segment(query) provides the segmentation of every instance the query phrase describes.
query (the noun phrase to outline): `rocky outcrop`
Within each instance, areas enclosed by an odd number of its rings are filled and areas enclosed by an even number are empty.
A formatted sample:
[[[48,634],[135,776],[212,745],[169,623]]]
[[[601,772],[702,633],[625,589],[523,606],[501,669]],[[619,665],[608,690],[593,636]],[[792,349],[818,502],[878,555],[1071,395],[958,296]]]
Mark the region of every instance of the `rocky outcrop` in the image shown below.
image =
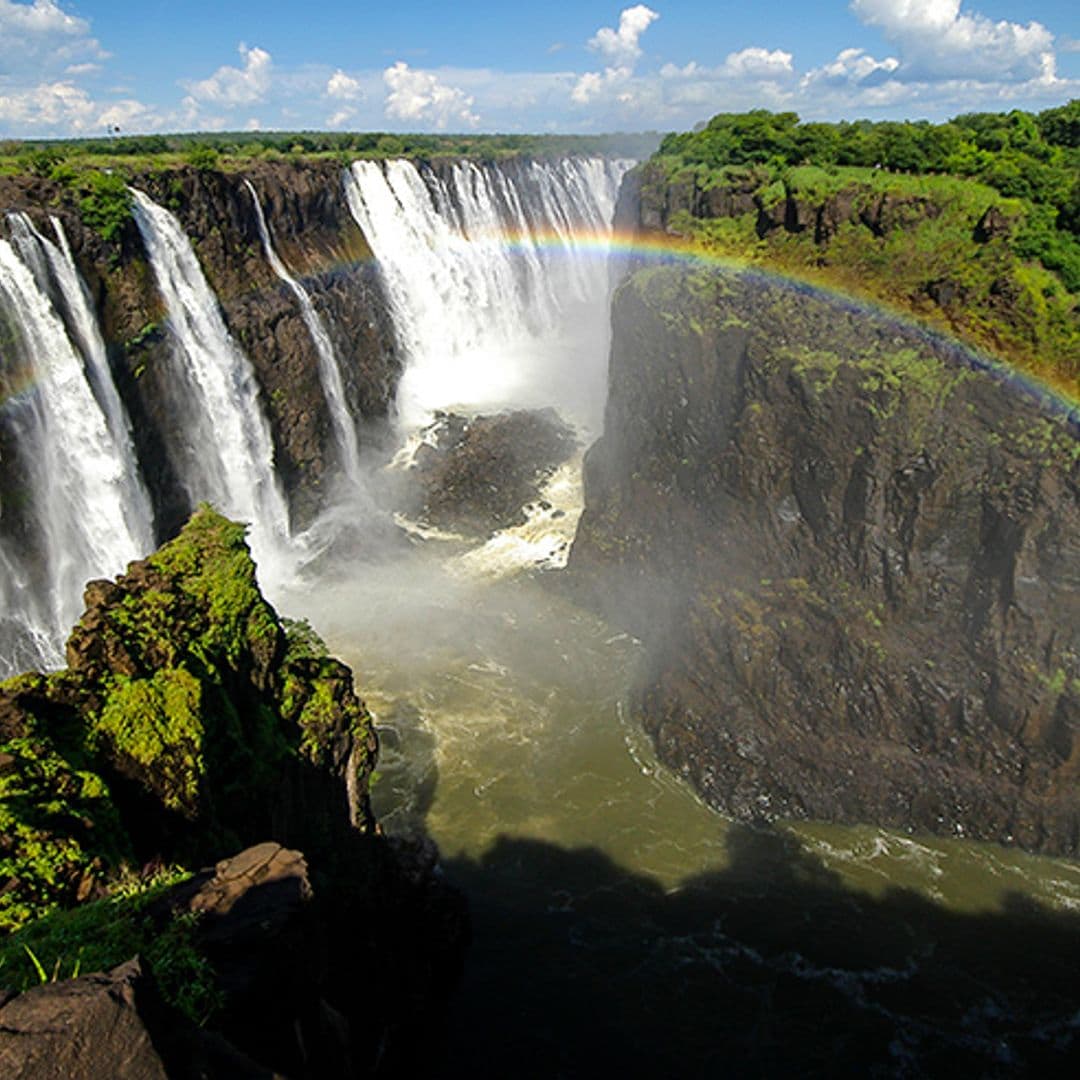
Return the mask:
[[[302,853],[266,842],[217,863],[155,899],[132,925],[133,936],[152,943],[153,963],[136,957],[107,971],[33,987],[20,994],[0,993],[0,1070],[20,1080],[77,1080],[103,1077],[220,1078],[247,1077],[334,1078],[410,1075],[426,1069],[438,1046],[439,1010],[460,963],[466,923],[462,901],[424,866],[418,875],[409,854],[370,837],[348,862],[357,877],[351,885],[323,873],[316,888]],[[122,900],[100,915],[114,924],[123,914]],[[70,950],[78,943],[78,932],[71,930],[57,940]],[[383,992],[375,1001],[365,991],[374,984]],[[49,962],[48,944],[36,944]]]
[[[486,535],[525,522],[524,506],[540,501],[543,487],[558,466],[568,459],[578,444],[573,432],[553,409],[516,411],[467,419],[453,414],[440,415],[425,435],[406,478],[410,488],[405,500],[425,523],[470,534]]]
[[[569,567],[647,642],[652,665],[638,707],[663,759],[689,777],[712,805],[741,818],[809,817],[887,825],[1017,843],[1032,849],[1074,854],[1080,849],[1080,457],[1073,419],[984,370],[961,350],[896,321],[801,288],[747,275],[656,269],[636,274],[616,295],[606,434],[587,456],[585,509]]]
[[[106,973],[97,973],[58,983],[47,983],[14,997],[0,1008],[0,1073],[11,1080],[97,1080],[103,1076],[121,1080],[177,1080],[183,1078],[270,1080],[276,1074],[164,1006],[153,980],[138,959],[132,959]]]
[[[318,510],[338,465],[333,429],[319,377],[317,352],[292,291],[276,278],[263,253],[253,200],[245,180],[256,189],[280,257],[309,293],[340,358],[350,413],[360,421],[362,441],[377,439],[379,424],[388,417],[402,363],[377,270],[365,241],[347,208],[339,162],[318,161],[255,161],[242,171],[228,173],[182,166],[133,173],[130,182],[177,215],[220,302],[227,326],[253,363],[274,440],[275,460],[297,525],[306,524]],[[193,508],[180,483],[185,444],[175,405],[169,340],[160,299],[135,225],[130,220],[108,241],[86,223],[79,180],[63,185],[41,177],[0,177],[0,213],[23,209],[49,235],[51,215],[62,224],[99,315],[116,381],[133,423],[137,452],[157,511],[160,537],[174,534]]]
[[[92,895],[126,859],[203,862],[227,846],[272,837],[321,858],[346,843],[352,830],[373,828],[366,791],[377,747],[371,718],[353,691],[351,675],[303,625],[286,628],[259,592],[243,528],[203,508],[176,538],[114,582],[91,582],[86,591],[87,610],[68,642],[68,669],[48,675],[26,674],[0,685],[0,745],[12,759],[0,783],[0,794],[15,795],[0,812],[6,831],[0,843],[0,926],[13,925],[32,912]],[[41,807],[51,789],[56,797],[46,812]]]
[[[177,537],[114,581],[91,582],[86,591],[87,610],[68,642],[68,668],[49,675],[29,673],[0,684],[0,930],[18,933],[0,944],[0,981],[24,987],[36,981],[28,963],[60,973],[91,962],[109,970],[15,996],[0,1012],[0,1072],[30,1080],[59,1076],[231,1076],[347,1077],[422,1074],[437,1051],[445,1001],[459,973],[469,929],[464,902],[437,874],[437,853],[431,843],[390,841],[379,835],[368,805],[368,786],[377,748],[372,719],[354,691],[350,671],[332,657],[306,623],[284,623],[260,594],[243,528],[202,507]],[[216,865],[163,892],[159,876],[215,860]],[[143,962],[110,970],[138,950]],[[219,856],[247,844],[256,845],[228,859]]]

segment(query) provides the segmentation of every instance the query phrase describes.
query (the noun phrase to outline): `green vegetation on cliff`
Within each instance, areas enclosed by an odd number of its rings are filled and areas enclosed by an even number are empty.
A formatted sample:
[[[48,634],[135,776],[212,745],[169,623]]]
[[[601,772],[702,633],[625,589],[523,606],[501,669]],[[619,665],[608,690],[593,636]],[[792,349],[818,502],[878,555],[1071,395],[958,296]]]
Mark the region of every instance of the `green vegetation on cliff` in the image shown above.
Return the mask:
[[[970,114],[945,123],[800,123],[795,113],[720,114],[698,132],[669,135],[641,171],[642,225],[690,237],[707,251],[840,287],[912,313],[1012,361],[1075,394],[1080,384],[1080,331],[1077,317],[1080,277],[1080,100],[1042,113]]]
[[[443,157],[496,161],[518,157],[557,158],[572,155],[612,155],[641,158],[653,151],[660,137],[654,133],[602,135],[466,134],[394,134],[378,132],[238,132],[156,135],[0,143],[0,173],[29,173],[61,179],[84,167],[142,168],[187,163],[203,168],[238,169],[256,159],[332,157],[345,161],[399,157],[425,160]]]
[[[28,921],[105,892],[134,865],[161,859],[197,866],[239,845],[275,837],[318,849],[353,821],[368,824],[360,800],[376,749],[369,714],[355,695],[349,670],[330,657],[310,627],[287,630],[259,591],[243,528],[203,506],[176,538],[115,582],[92,582],[86,592],[87,612],[68,640],[68,669],[52,675],[23,674],[0,685],[0,930],[14,930]]]
[[[190,876],[186,871],[175,869],[153,873],[145,878],[119,882],[108,897],[68,910],[58,911],[26,926],[0,942],[0,980],[6,988],[21,992],[45,981],[58,981],[86,973],[109,970],[137,953],[151,969],[163,997],[200,1025],[220,1007],[223,995],[214,982],[214,971],[197,937],[198,915],[188,912],[179,914],[153,908],[171,889]]]

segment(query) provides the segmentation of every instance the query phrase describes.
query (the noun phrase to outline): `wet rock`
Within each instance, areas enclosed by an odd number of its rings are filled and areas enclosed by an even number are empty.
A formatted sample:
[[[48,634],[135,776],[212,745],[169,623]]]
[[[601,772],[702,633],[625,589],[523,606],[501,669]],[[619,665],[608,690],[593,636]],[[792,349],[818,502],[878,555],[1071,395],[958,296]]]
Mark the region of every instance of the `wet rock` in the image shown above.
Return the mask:
[[[639,274],[617,292],[606,431],[586,459],[586,509],[571,553],[570,572],[648,645],[651,664],[638,709],[664,760],[689,777],[712,804],[743,819],[805,817],[878,824],[1022,844],[1031,849],[1076,854],[1080,840],[1080,468],[1075,435],[1063,413],[992,378],[956,347],[871,313],[837,305],[811,291],[744,276],[696,273],[691,287],[678,270]]]
[[[435,526],[480,536],[525,522],[524,505],[539,501],[544,485],[559,465],[568,460],[578,444],[574,434],[553,409],[524,410],[467,419],[451,414],[441,415],[427,435],[428,441],[419,450],[409,477],[414,486],[413,502],[422,519]]]
[[[218,1037],[205,1033],[163,1004],[153,982],[137,958],[110,971],[37,987],[9,999],[0,1008],[0,1074],[9,1080],[99,1080],[105,1076],[117,1080],[224,1080],[231,1077],[272,1080],[273,1072],[258,1065]]]

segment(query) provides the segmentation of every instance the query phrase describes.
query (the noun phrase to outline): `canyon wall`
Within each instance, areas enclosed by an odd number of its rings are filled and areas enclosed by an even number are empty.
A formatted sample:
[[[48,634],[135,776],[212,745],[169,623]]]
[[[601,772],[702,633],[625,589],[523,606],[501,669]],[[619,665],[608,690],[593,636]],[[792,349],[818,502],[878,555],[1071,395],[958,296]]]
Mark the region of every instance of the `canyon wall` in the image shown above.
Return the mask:
[[[1031,849],[1076,854],[1080,847],[1080,453],[1073,416],[993,373],[956,345],[849,302],[750,273],[654,268],[638,271],[615,294],[606,432],[587,457],[585,508],[569,569],[647,644],[651,665],[636,708],[664,760],[689,778],[713,806],[743,819],[798,817],[879,824],[1020,844]]]

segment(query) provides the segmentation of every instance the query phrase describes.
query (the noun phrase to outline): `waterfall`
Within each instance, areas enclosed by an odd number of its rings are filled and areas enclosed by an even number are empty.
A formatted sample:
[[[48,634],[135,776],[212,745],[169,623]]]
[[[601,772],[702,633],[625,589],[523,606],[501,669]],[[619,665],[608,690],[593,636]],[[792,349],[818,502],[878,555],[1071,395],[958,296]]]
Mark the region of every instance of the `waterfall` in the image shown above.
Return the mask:
[[[26,480],[25,495],[35,544],[0,541],[0,626],[3,642],[0,671],[12,671],[29,662],[54,667],[62,657],[62,641],[80,613],[83,587],[90,578],[116,574],[152,546],[152,519],[149,500],[139,477],[126,417],[113,384],[101,338],[61,228],[55,226],[61,247],[42,237],[23,214],[9,215],[14,244],[0,238],[0,306],[7,329],[0,358],[0,373],[6,382],[20,374],[28,389],[5,402],[6,423],[11,427]],[[64,309],[74,330],[70,338],[58,308]]]
[[[289,272],[274,248],[258,195],[249,180],[245,179],[244,183],[251,195],[255,209],[260,236],[265,255],[274,272],[290,289],[299,303],[302,316],[310,334],[318,356],[320,380],[331,419],[340,462],[347,478],[354,487],[358,484],[360,475],[359,449],[355,425],[349,411],[338,359],[329,336],[306,291]]]
[[[402,160],[354,163],[344,177],[349,208],[379,261],[408,363],[398,394],[399,410],[407,426],[419,425],[435,409],[555,404],[588,429],[597,430],[605,389],[607,273],[606,250],[619,182],[629,163],[574,158],[552,163],[535,161],[501,166],[459,162],[437,171]]]
[[[183,482],[193,500],[208,500],[223,512],[251,524],[251,544],[262,572],[280,573],[287,566],[290,535],[287,505],[274,468],[273,443],[252,366],[228,332],[216,298],[204,276],[191,245],[175,217],[140,191],[132,189],[134,216],[167,311],[176,362],[174,383],[182,405],[190,454],[184,464]]]

